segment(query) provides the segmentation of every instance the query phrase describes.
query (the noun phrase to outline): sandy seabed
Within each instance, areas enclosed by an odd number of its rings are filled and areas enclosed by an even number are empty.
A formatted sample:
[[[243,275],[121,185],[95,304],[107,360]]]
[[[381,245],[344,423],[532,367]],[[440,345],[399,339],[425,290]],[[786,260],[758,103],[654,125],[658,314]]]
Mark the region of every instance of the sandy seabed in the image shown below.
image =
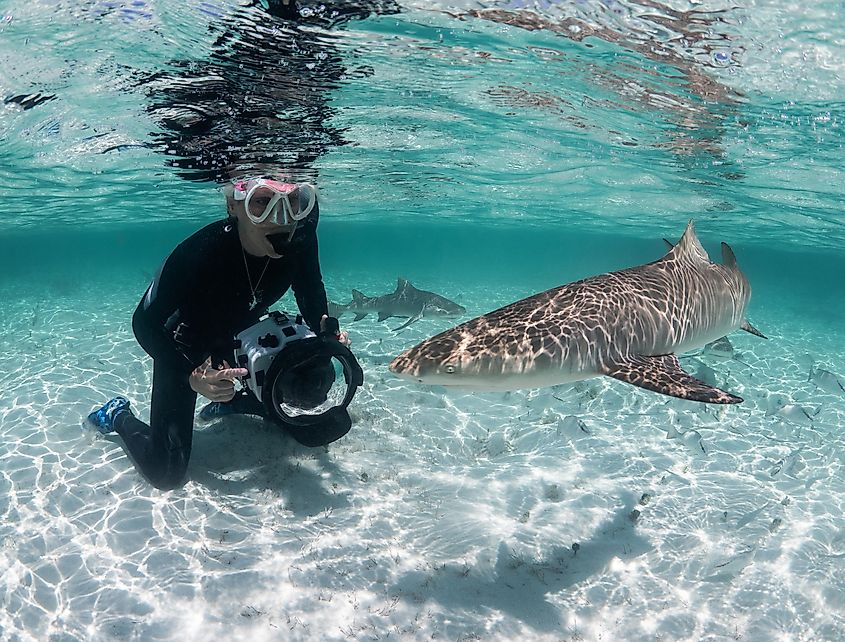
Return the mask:
[[[686,369],[746,398],[742,406],[719,408],[671,399],[603,378],[542,390],[473,395],[414,385],[391,377],[386,365],[398,352],[450,324],[426,319],[398,334],[371,317],[348,326],[366,378],[351,407],[355,423],[349,435],[326,449],[306,449],[257,417],[229,417],[196,429],[187,483],[166,494],[150,487],[129,462],[118,440],[80,427],[86,413],[115,394],[126,394],[142,419],[148,416],[151,363],[132,338],[129,318],[145,283],[133,277],[104,304],[100,295],[60,282],[36,289],[22,282],[3,285],[0,422],[0,638],[11,641],[136,640],[845,640],[845,488],[843,435],[845,395],[826,380],[809,378],[811,366],[833,371],[845,361],[845,346],[805,319],[771,315],[758,324],[771,339],[732,334],[733,356],[696,355],[683,358]],[[465,290],[463,302],[474,315],[527,292]],[[375,282],[338,285],[382,293],[391,287]]]

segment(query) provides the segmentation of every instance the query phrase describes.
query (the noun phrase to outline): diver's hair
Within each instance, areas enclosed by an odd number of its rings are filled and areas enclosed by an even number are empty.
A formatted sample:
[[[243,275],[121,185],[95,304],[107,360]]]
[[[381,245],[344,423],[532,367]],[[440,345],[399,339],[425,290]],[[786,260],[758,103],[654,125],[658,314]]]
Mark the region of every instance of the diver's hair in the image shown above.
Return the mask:
[[[235,206],[236,202],[234,199],[234,183],[231,181],[227,181],[222,187],[222,192],[224,196],[226,207],[226,216],[229,217],[235,216]]]

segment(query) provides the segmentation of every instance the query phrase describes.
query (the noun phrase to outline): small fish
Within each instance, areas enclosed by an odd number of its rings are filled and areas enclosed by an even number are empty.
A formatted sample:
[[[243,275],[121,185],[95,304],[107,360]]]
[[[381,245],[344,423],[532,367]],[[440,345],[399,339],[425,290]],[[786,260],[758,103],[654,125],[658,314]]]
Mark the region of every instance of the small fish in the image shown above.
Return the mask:
[[[845,387],[837,376],[828,370],[822,369],[817,369],[811,366],[809,374],[808,381],[812,382],[819,388],[830,393],[840,395],[845,394]]]
[[[782,475],[790,475],[794,469],[799,460],[799,457],[802,449],[799,448],[777,462],[770,471],[770,476],[775,477]]]
[[[695,377],[701,381],[711,386],[716,387],[718,383],[716,373],[712,368],[703,363],[699,362],[699,364],[695,371]]]
[[[702,436],[698,431],[693,429],[683,432],[678,431],[674,426],[669,425],[667,429],[667,439],[677,439],[691,452],[695,454],[708,454],[703,443]]]
[[[766,502],[763,506],[751,511],[740,518],[737,522],[736,527],[737,529],[741,528],[755,520],[766,510],[770,507],[770,503]]]
[[[726,336],[718,339],[705,345],[702,351],[703,355],[710,357],[725,359],[732,359],[734,356],[734,347]]]
[[[557,432],[567,434],[571,436],[581,435],[585,434],[587,435],[591,434],[584,421],[573,415],[567,415],[558,421]]]
[[[766,416],[776,416],[797,425],[812,425],[815,419],[821,411],[821,407],[812,410],[798,404],[777,402],[773,404],[769,403],[769,408],[766,413]]]

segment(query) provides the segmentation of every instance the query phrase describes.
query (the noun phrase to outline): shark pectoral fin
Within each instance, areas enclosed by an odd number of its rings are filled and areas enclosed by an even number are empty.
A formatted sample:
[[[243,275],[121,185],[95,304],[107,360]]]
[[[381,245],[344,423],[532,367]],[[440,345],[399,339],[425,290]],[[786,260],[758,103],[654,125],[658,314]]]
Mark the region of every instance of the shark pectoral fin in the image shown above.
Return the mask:
[[[416,315],[409,318],[405,323],[398,327],[393,329],[394,332],[397,332],[409,326],[413,323],[419,320],[423,316],[424,308],[421,312]]]
[[[754,335],[764,339],[769,339],[763,333],[758,330],[753,326],[746,320],[742,324],[739,328]]]
[[[741,403],[743,399],[713,387],[693,377],[683,370],[677,358],[674,354],[659,356],[630,356],[607,366],[603,374],[639,387],[663,394],[693,401],[718,404],[730,404]]]
[[[355,313],[355,318],[354,316],[353,322],[357,322],[366,317],[367,313]]]
[[[378,322],[381,322],[389,318],[394,315],[385,312],[379,311],[378,314]]]

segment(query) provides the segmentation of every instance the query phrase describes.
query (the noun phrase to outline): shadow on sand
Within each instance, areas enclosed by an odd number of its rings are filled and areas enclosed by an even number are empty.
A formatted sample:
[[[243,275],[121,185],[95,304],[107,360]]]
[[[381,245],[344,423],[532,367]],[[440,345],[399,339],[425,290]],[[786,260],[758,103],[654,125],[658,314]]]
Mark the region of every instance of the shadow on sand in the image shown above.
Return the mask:
[[[334,465],[326,447],[310,448],[300,445],[277,426],[256,417],[232,416],[194,432],[191,458],[188,470],[188,479],[222,494],[236,494],[253,491],[270,491],[285,496],[287,508],[296,514],[307,515],[347,506],[349,502],[344,494],[335,492],[330,480],[342,477],[343,473]]]
[[[495,567],[486,572],[470,567],[445,564],[431,572],[415,571],[404,575],[393,588],[401,598],[417,603],[433,600],[456,610],[478,613],[479,607],[501,612],[518,619],[528,626],[539,631],[558,630],[562,625],[559,609],[547,600],[547,596],[560,592],[583,582],[607,569],[614,558],[631,559],[643,555],[653,547],[637,533],[630,516],[636,502],[634,498],[624,498],[624,504],[610,520],[599,527],[591,540],[580,544],[577,551],[561,546],[553,548],[545,558],[537,560],[526,559],[513,552],[505,542],[500,543]]]

